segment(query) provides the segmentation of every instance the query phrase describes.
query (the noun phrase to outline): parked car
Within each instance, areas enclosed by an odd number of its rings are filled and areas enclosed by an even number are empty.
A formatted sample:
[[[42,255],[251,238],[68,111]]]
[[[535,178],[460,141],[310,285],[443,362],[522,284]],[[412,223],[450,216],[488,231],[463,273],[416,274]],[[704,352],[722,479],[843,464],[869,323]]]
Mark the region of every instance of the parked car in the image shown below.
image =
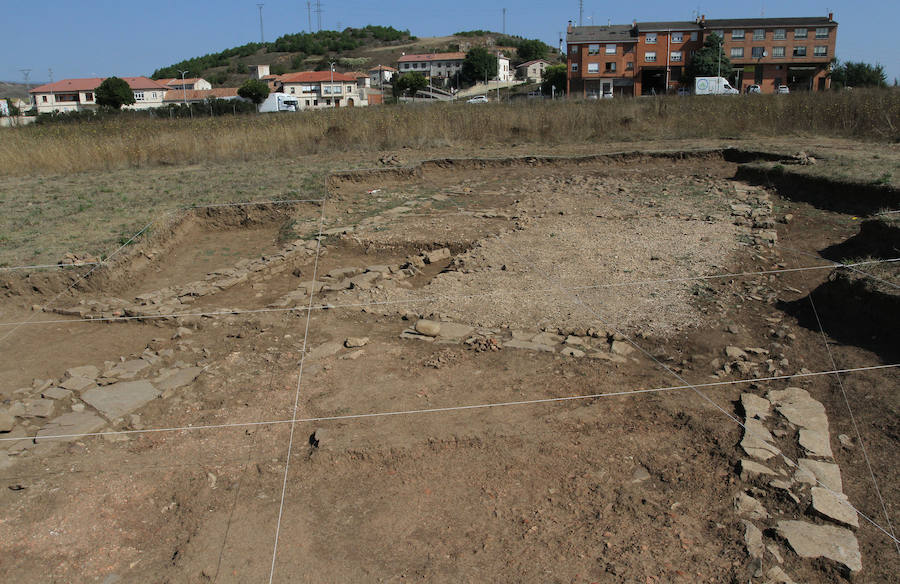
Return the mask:
[[[467,103],[471,104],[486,103],[489,101],[486,95],[480,95],[471,98],[467,100]]]
[[[611,87],[608,87],[603,90],[602,97],[604,99],[613,99],[614,96],[613,91]]]
[[[790,90],[788,86],[786,85],[781,85],[777,87],[776,92],[778,94],[789,94]]]
[[[760,94],[761,92],[761,88],[758,84],[755,84],[748,86],[746,92],[748,94]]]

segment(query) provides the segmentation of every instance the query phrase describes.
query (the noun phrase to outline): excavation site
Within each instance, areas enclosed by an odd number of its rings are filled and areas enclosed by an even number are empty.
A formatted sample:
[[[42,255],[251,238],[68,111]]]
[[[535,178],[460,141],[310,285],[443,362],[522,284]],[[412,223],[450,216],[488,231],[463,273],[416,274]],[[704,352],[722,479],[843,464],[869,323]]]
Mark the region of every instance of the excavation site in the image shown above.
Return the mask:
[[[374,582],[711,583],[890,582],[900,570],[892,519],[898,512],[900,337],[900,198],[892,186],[834,182],[807,173],[830,163],[809,152],[749,148],[631,150],[602,154],[444,157],[412,162],[390,156],[321,174],[308,190],[247,202],[209,202],[168,209],[101,255],[76,246],[54,266],[0,271],[0,524],[5,582],[259,582]]]

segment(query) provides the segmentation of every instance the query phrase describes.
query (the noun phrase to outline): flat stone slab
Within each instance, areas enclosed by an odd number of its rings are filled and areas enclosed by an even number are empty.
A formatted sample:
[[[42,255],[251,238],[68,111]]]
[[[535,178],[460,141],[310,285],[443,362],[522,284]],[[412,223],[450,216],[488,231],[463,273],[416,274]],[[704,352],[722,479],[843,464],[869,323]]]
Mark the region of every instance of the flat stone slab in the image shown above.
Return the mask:
[[[161,392],[148,381],[133,381],[131,382],[121,382],[100,388],[93,389],[86,392],[81,396],[84,401],[99,411],[107,418],[111,420],[118,418],[139,408],[159,396]]]
[[[799,432],[799,444],[811,455],[826,458],[833,458],[833,453],[830,444],[830,440],[828,430],[801,428]]]
[[[751,496],[743,492],[739,492],[735,496],[733,501],[735,509],[740,516],[745,516],[754,519],[766,519],[770,517],[769,513],[759,501]]]
[[[474,328],[470,326],[462,324],[450,322],[441,322],[439,336],[443,338],[454,339],[461,339],[466,338],[473,333]]]
[[[834,463],[818,461],[809,459],[798,459],[799,468],[796,472],[794,478],[799,482],[804,482],[816,487],[819,482],[824,486],[837,493],[843,493],[842,480],[840,470],[838,465]]]
[[[334,341],[336,342],[327,342],[309,351],[306,359],[315,360],[322,359],[333,355],[339,352],[344,348],[343,343]]]
[[[775,476],[776,474],[773,470],[759,463],[746,459],[742,459],[740,462],[740,479],[746,481],[755,477],[769,475]]]
[[[762,460],[767,460],[777,455],[778,449],[771,443],[775,440],[769,431],[760,420],[753,418],[748,418],[745,422],[745,429],[741,444],[742,449],[750,456]]]
[[[90,365],[83,366],[70,368],[66,372],[66,376],[70,378],[75,377],[80,377],[92,379],[96,379],[99,375],[100,371],[96,366]]]
[[[167,375],[163,378],[154,380],[157,388],[161,391],[173,390],[189,384],[195,380],[204,370],[202,367],[189,367],[180,369]]]
[[[537,343],[515,339],[512,339],[503,343],[503,346],[513,348],[545,352],[556,352],[554,347]]]
[[[764,398],[751,393],[742,393],[741,400],[742,407],[745,413],[745,418],[749,419],[753,418],[763,420],[770,414],[770,402]]]
[[[859,527],[857,514],[853,508],[849,505],[849,501],[843,493],[836,494],[829,490],[819,487],[814,487],[811,489],[812,497],[812,510],[821,516],[844,525],[854,527]]]
[[[121,379],[129,379],[133,378],[141,371],[150,366],[150,363],[142,359],[136,359],[123,362],[118,364],[105,373],[105,376],[110,377],[115,377]]]
[[[72,396],[72,391],[64,389],[57,387],[51,387],[46,389],[41,393],[42,397],[47,399],[60,400],[65,399]]]
[[[777,522],[777,533],[786,540],[789,546],[802,558],[815,558],[824,557],[840,564],[852,572],[858,572],[862,569],[861,556],[857,539],[851,531],[845,528],[826,525],[818,525],[801,521],[786,520]]]
[[[76,376],[65,380],[59,385],[65,389],[79,392],[96,385],[94,378],[91,378]]]
[[[823,457],[832,457],[833,453],[830,446],[828,420],[824,406],[819,402],[811,397],[807,391],[800,388],[787,388],[783,390],[773,390],[768,393],[769,400],[776,405],[776,409],[791,423],[800,428],[799,440],[802,447],[813,455]]]
[[[51,436],[75,434],[82,434],[96,432],[105,426],[107,422],[102,418],[96,414],[91,412],[71,412],[62,415],[52,420],[36,434],[36,441],[47,436]],[[78,436],[61,439],[60,440],[70,441],[78,439]]]
[[[55,405],[55,401],[51,399],[33,399],[25,401],[25,409],[26,407],[25,417],[37,417],[46,418],[52,416]]]

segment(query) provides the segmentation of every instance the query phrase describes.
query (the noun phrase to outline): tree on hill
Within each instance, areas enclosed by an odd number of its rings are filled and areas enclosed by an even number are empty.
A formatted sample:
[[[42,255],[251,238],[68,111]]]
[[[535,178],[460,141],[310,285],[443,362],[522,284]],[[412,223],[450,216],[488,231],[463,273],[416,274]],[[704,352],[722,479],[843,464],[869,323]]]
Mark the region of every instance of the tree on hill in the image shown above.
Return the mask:
[[[849,61],[845,63],[841,63],[835,59],[833,64],[833,68],[830,75],[832,80],[832,88],[839,89],[846,87],[876,87],[883,88],[888,86],[886,74],[882,65],[873,65],[862,62],[855,62]]]
[[[557,94],[564,94],[566,91],[567,70],[565,64],[550,65],[544,71],[542,87],[542,93],[546,95],[552,95],[554,85]]]
[[[464,80],[472,83],[495,78],[498,73],[498,62],[497,57],[493,55],[486,49],[482,47],[475,47],[468,52],[463,63],[461,75]]]
[[[420,73],[412,72],[401,75],[393,84],[393,92],[395,97],[399,97],[408,92],[414,96],[419,91],[425,89],[428,85],[428,80]]]
[[[723,51],[723,38],[713,32],[706,39],[702,48],[697,51],[684,70],[684,82],[691,85],[696,77],[716,76],[729,77],[733,71],[732,64]]]
[[[258,106],[269,96],[269,87],[267,83],[263,81],[255,79],[249,79],[242,84],[237,93],[241,97],[249,100]]]
[[[549,49],[548,45],[537,39],[525,39],[517,45],[517,50],[519,61],[526,62],[545,58]]]
[[[95,91],[95,100],[98,105],[112,108],[118,110],[124,105],[130,105],[135,103],[134,94],[127,82],[120,78],[114,76],[106,79],[99,85]]]

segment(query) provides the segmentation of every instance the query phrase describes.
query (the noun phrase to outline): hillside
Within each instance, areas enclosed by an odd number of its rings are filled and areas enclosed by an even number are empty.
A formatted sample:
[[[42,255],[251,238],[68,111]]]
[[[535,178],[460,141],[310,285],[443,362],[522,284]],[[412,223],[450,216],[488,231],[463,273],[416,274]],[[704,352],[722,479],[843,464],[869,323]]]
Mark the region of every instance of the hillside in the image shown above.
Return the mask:
[[[0,81],[0,97],[9,98],[15,98],[28,99],[28,92],[25,84],[12,82]],[[33,88],[41,83],[32,83]]]
[[[402,54],[422,52],[465,51],[472,46],[497,46],[516,47],[528,45],[524,52],[544,50],[548,56],[553,54],[552,48],[539,41],[529,40],[488,31],[467,31],[440,37],[419,38],[406,31],[398,31],[393,27],[370,26],[359,29],[349,28],[342,31],[324,31],[284,35],[273,42],[248,44],[199,57],[195,57],[154,71],[152,77],[156,79],[180,76],[179,71],[187,69],[191,77],[202,77],[217,86],[236,86],[246,80],[251,66],[267,64],[275,74],[307,70],[328,70],[330,62],[334,61],[337,72],[362,71],[380,64],[394,66]]]

